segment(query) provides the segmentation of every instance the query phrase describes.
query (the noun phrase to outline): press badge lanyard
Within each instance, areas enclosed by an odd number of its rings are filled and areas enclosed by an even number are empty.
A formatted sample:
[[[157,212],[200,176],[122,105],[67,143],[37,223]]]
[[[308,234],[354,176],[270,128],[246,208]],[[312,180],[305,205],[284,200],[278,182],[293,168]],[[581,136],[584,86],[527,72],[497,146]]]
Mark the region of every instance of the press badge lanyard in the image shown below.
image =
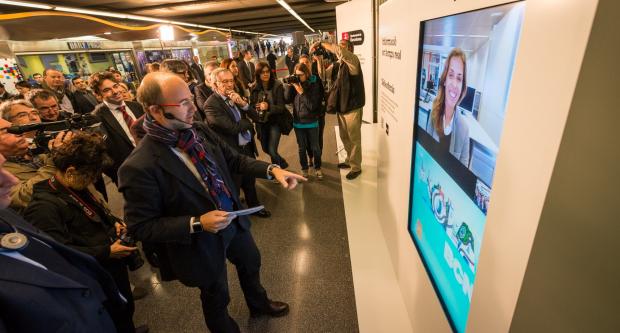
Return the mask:
[[[56,176],[52,176],[48,181],[50,186],[55,190],[57,190],[56,184],[59,184],[72,199],[76,203],[80,206],[86,215],[92,220],[99,222],[97,218],[98,214],[96,213],[95,209],[83,200],[69,188],[66,187],[57,181]],[[98,202],[90,192],[91,191],[87,191],[89,195],[94,202]]]

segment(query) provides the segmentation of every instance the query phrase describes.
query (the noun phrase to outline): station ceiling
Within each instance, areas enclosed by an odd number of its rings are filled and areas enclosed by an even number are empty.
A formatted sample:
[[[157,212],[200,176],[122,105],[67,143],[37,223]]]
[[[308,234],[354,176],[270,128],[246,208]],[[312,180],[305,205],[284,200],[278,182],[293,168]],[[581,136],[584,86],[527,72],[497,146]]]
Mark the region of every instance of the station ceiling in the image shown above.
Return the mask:
[[[64,6],[84,9],[145,16],[211,26],[279,35],[299,31],[312,32],[274,0],[121,0],[64,0],[62,1],[38,1],[53,6]],[[31,18],[21,22],[17,20],[0,22],[0,24],[11,29],[8,38],[20,40],[42,40],[55,29],[54,38],[71,37],[90,34],[98,34],[100,29],[89,30],[90,24],[75,24],[70,18]],[[331,31],[336,29],[336,21],[335,6],[343,2],[336,0],[285,0],[314,30]],[[0,5],[0,14],[22,13],[37,10],[21,7]],[[105,20],[127,25],[148,25],[154,23],[130,21],[112,18],[104,18]],[[47,31],[37,31],[42,24]],[[11,36],[19,36],[19,38],[11,38]]]

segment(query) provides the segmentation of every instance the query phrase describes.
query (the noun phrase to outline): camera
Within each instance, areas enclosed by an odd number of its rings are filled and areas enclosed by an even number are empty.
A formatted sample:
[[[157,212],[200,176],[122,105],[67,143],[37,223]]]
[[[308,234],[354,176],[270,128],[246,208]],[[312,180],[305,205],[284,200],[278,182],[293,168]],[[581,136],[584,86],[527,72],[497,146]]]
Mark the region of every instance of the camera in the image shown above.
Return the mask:
[[[294,74],[287,77],[283,78],[283,82],[287,84],[297,84],[301,82],[299,78],[296,74]]]
[[[128,256],[123,259],[127,265],[130,271],[134,271],[138,269],[144,265],[144,261],[139,251],[139,250],[134,251]],[[136,246],[135,242],[132,237],[125,233],[120,236],[120,244],[124,246],[132,247]]]
[[[46,152],[48,149],[48,144],[50,140],[54,139],[59,132],[70,130],[85,130],[85,129],[97,127],[100,123],[99,119],[95,116],[88,114],[82,115],[75,115],[67,119],[59,121],[35,123],[18,126],[12,126],[7,129],[8,133],[20,135],[27,132],[36,131],[36,132],[33,142],[37,148],[31,149],[34,155]]]
[[[313,53],[312,51],[312,56],[323,56],[324,59],[327,60],[333,61],[334,59],[332,53],[331,53],[320,44],[314,49]]]

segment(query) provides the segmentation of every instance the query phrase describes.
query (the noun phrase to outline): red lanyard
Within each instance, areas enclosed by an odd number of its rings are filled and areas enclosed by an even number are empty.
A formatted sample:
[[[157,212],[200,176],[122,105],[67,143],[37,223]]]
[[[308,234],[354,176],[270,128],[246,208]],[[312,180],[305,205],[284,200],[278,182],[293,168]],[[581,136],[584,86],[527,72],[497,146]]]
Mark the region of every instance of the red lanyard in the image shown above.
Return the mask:
[[[55,190],[57,190],[55,184],[58,183],[67,193],[83,210],[86,215],[91,219],[95,220],[97,215],[96,210],[83,200],[74,192],[70,188],[66,187],[61,183],[57,181],[56,176],[52,176],[48,181],[50,186]],[[90,192],[91,191],[87,191],[89,195],[94,202],[98,202]]]

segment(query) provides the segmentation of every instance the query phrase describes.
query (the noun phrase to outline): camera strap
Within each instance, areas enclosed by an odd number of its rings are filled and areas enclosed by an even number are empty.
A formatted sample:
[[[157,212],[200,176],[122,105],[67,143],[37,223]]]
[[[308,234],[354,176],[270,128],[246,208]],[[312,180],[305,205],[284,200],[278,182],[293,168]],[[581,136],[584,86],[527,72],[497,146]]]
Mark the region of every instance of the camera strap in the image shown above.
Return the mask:
[[[66,187],[57,180],[56,176],[52,176],[48,181],[50,186],[55,190],[60,191],[68,195],[72,200],[76,204],[80,207],[88,218],[96,222],[101,223],[102,219],[96,208],[100,208],[105,213],[105,209],[102,207],[93,207],[73,191],[69,188]],[[98,203],[98,200],[87,189],[87,193],[90,197],[92,203]]]

